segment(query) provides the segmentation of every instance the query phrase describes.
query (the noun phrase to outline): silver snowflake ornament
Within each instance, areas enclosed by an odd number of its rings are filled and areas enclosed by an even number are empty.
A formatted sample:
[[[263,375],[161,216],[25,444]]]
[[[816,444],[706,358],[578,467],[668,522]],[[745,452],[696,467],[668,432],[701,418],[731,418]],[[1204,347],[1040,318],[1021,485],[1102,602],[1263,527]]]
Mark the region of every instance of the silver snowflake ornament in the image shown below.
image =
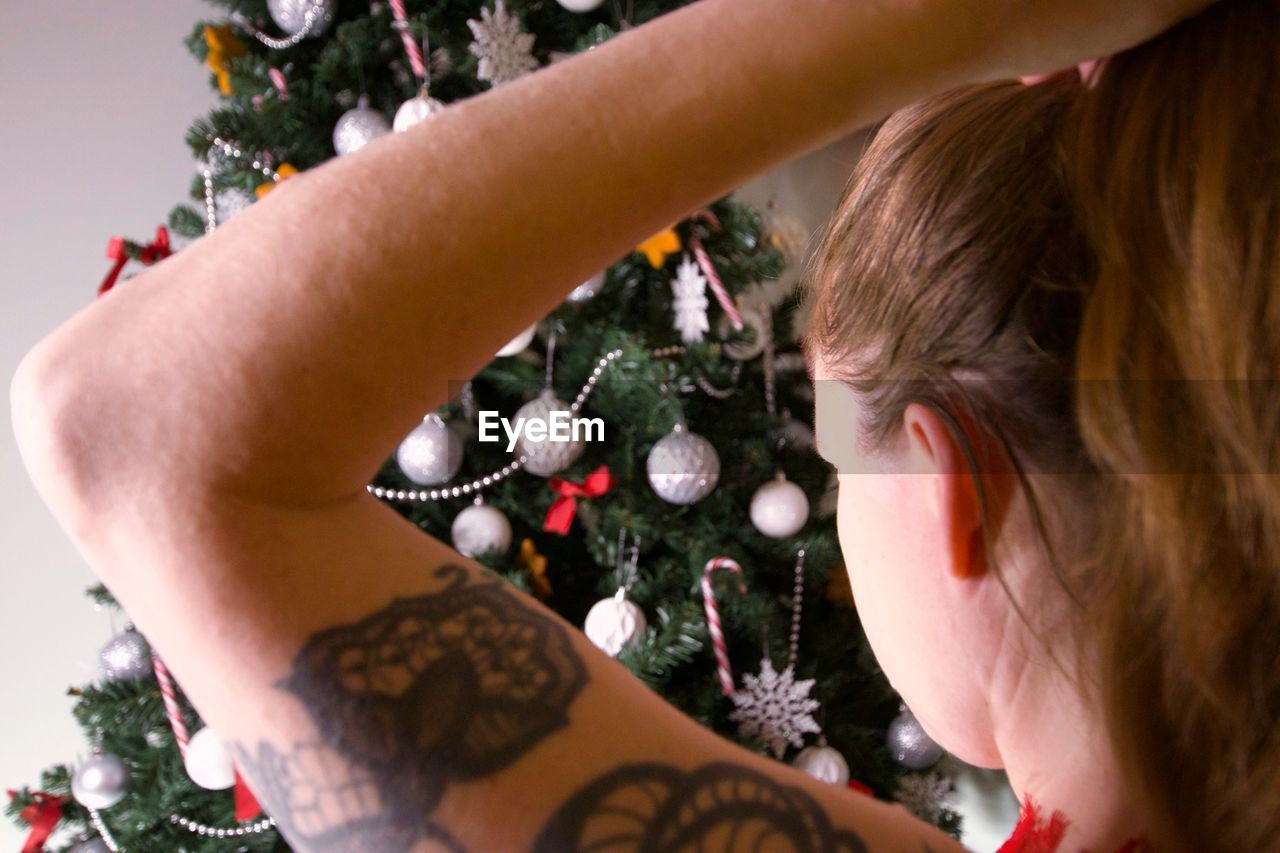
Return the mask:
[[[671,283],[673,292],[675,313],[674,326],[681,334],[682,339],[686,344],[701,341],[709,328],[707,315],[708,301],[705,291],[708,283],[696,263],[692,261],[686,253]]]
[[[760,675],[744,675],[744,687],[730,696],[737,708],[729,717],[739,723],[739,731],[742,736],[755,739],[769,746],[778,758],[782,757],[788,743],[796,747],[804,746],[803,733],[819,734],[822,730],[811,715],[821,704],[808,696],[816,679],[795,681],[793,667],[789,665],[779,674],[767,657],[762,660]]]
[[[943,810],[950,807],[949,796],[953,786],[952,781],[949,777],[935,771],[925,774],[914,773],[905,775],[898,780],[894,799],[914,815],[927,822],[936,823],[941,819]]]
[[[481,20],[468,19],[467,23],[475,39],[469,46],[469,51],[479,58],[477,77],[496,86],[515,79],[538,68],[538,60],[531,54],[536,35],[523,32],[519,19],[506,10],[503,0],[496,0],[493,12],[486,8],[481,8]]]

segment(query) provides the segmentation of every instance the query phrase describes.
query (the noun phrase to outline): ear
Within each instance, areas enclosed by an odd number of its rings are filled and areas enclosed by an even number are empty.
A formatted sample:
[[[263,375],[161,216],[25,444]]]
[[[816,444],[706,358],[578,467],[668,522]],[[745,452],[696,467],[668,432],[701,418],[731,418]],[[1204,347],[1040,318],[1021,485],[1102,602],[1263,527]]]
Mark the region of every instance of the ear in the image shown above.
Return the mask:
[[[973,477],[958,443],[944,419],[932,409],[913,402],[907,406],[903,415],[903,433],[906,439],[910,470],[931,480],[929,505],[939,526],[945,546],[948,573],[957,578],[979,577],[986,570],[985,549],[982,534],[981,512]]]

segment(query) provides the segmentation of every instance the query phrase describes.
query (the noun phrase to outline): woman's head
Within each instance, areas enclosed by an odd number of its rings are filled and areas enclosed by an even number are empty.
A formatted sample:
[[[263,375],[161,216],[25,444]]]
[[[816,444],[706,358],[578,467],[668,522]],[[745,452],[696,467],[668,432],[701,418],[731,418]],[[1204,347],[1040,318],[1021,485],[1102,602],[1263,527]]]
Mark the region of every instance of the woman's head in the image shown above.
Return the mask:
[[[1280,746],[1268,739],[1280,720],[1280,670],[1271,647],[1280,637],[1280,399],[1270,384],[1280,368],[1280,144],[1280,2],[1238,0],[1220,5],[1155,41],[1108,61],[1091,89],[1066,76],[1031,87],[1002,83],[949,93],[893,116],[877,134],[853,176],[809,272],[815,293],[808,337],[818,380],[818,443],[841,471],[840,535],[863,622],[888,675],[933,735],[961,757],[980,764],[998,762],[988,706],[1001,662],[1019,653],[1038,656],[1096,708],[1127,779],[1159,839],[1170,846],[1260,848],[1280,813]]]

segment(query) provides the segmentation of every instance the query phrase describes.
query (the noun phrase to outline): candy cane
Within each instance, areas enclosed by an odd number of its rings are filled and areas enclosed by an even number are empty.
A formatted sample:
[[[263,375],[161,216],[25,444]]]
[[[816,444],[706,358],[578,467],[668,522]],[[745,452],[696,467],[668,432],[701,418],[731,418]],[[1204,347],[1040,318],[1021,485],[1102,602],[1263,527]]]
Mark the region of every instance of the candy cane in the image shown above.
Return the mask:
[[[736,331],[740,331],[744,328],[744,324],[731,296],[723,284],[700,240],[696,237],[692,237],[689,242],[696,259],[716,298],[733,325]]]
[[[165,709],[176,739],[180,754],[185,762],[189,737],[176,696],[176,690],[171,675],[158,655],[152,652],[153,667],[160,689]]]
[[[389,0],[392,11],[396,22],[393,26],[399,31],[414,74],[425,82],[427,74],[422,52],[411,34],[403,0]]]
[[[734,694],[734,684],[726,646],[721,628],[718,607],[715,599],[711,581],[711,573],[717,569],[724,569],[742,574],[741,566],[731,558],[721,556],[713,558],[706,563],[701,583],[708,626],[717,663],[717,673],[725,696]],[[745,593],[745,586],[740,581],[738,593]]]

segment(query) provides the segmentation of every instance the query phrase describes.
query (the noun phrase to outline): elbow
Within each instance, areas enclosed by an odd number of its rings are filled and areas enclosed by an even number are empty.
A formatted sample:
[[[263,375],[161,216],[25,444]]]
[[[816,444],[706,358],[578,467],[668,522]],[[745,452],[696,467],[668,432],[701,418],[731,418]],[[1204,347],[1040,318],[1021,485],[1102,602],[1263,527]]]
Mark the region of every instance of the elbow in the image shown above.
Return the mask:
[[[70,521],[80,526],[95,485],[102,480],[94,468],[95,457],[83,406],[89,396],[81,391],[85,386],[75,360],[51,337],[40,342],[21,360],[10,382],[11,425],[20,457],[37,492],[65,527]]]

